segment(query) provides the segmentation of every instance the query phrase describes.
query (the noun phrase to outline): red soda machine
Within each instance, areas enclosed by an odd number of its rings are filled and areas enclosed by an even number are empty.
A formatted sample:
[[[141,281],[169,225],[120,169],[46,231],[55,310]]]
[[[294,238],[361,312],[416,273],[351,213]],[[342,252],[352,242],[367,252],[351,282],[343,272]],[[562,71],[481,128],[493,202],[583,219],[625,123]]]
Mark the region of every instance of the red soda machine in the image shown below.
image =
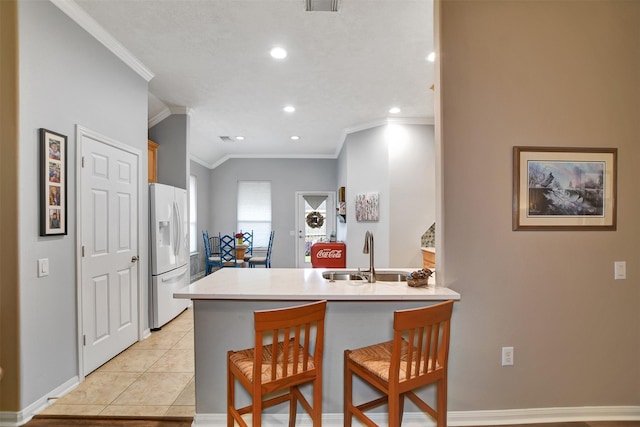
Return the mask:
[[[320,242],[312,245],[311,250],[311,263],[313,268],[346,268],[346,245],[341,242],[327,242],[329,243]]]

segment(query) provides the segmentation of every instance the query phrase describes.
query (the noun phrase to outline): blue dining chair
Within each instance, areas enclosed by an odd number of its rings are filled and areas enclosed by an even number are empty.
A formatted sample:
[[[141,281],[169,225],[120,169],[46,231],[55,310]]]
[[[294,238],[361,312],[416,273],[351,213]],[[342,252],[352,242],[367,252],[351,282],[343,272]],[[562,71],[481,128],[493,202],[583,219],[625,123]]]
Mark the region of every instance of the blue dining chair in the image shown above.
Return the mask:
[[[220,235],[220,247],[221,267],[241,267],[244,262],[244,259],[236,260],[236,239],[234,235]]]
[[[252,256],[253,250],[253,230],[249,232],[241,232],[243,235],[243,243],[247,245],[248,246],[245,252],[244,261],[248,262]]]
[[[206,266],[205,275],[210,275],[213,271],[214,267],[221,268],[221,260],[220,253],[219,236],[215,236],[209,237],[208,231],[202,231],[203,237],[203,241],[204,245]]]
[[[270,234],[269,241],[267,249],[266,256],[262,257],[251,257],[249,260],[249,268],[253,268],[257,265],[263,265],[267,268],[271,268],[271,255],[272,249],[275,230],[272,230]]]

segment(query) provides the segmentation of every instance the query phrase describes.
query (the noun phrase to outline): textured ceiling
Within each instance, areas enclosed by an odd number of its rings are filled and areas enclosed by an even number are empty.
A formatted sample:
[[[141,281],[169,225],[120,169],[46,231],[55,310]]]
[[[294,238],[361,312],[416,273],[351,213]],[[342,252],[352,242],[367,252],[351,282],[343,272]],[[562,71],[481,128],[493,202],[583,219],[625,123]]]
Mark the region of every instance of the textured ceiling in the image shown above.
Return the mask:
[[[347,131],[386,120],[390,106],[399,106],[403,111],[396,117],[428,120],[433,118],[433,64],[424,59],[433,49],[433,0],[341,0],[338,12],[306,12],[304,0],[180,0],[145,1],[140,0],[76,0],[77,4],[149,69],[155,75],[150,82],[149,119],[169,108],[175,111],[185,106],[191,112],[190,154],[204,164],[213,166],[230,157],[334,157]],[[287,48],[288,57],[282,60],[273,60],[268,53],[274,45]],[[219,136],[245,136],[242,142],[222,142]],[[283,107],[290,104],[296,106],[296,113],[284,113]],[[298,142],[290,141],[291,135],[301,136]]]

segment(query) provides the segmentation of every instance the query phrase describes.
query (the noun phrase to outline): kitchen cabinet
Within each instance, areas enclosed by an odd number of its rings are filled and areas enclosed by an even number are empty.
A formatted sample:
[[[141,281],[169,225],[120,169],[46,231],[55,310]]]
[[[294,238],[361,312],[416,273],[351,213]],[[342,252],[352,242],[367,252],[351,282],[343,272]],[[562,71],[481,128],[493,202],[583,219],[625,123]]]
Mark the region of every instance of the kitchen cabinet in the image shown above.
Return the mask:
[[[421,250],[422,250],[423,262],[423,268],[435,269],[435,248],[429,247],[422,247]]]
[[[148,140],[148,182],[153,183],[157,182],[157,155],[159,144],[158,144],[151,140]]]

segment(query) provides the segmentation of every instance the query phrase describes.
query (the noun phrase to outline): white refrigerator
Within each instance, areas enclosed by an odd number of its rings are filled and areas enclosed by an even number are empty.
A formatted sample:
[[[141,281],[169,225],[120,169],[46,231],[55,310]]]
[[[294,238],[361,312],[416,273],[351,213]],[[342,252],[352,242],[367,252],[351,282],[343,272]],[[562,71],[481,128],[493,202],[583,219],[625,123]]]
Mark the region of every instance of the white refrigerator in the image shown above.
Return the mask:
[[[159,329],[189,306],[190,300],[172,298],[175,292],[189,285],[190,272],[189,259],[189,229],[187,207],[187,194],[186,190],[162,184],[153,183],[149,185],[150,209],[150,254],[151,258],[150,267],[150,320],[152,329]]]

